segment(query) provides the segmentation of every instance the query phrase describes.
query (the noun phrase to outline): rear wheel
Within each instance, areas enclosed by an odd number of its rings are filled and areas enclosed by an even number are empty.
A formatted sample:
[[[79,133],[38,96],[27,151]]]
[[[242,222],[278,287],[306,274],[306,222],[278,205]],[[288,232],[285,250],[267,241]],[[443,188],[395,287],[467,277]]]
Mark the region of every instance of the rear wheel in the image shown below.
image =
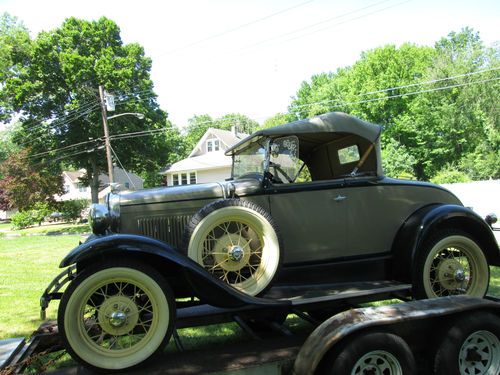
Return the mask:
[[[459,231],[442,231],[428,241],[418,253],[417,258],[413,284],[415,298],[430,298],[465,294],[473,296],[482,297],[486,294],[489,283],[489,268],[485,255],[476,241],[467,234]]]
[[[409,347],[403,339],[393,334],[378,332],[359,334],[349,339],[343,344],[339,343],[339,347],[329,354],[322,365],[320,371],[321,374],[338,375],[336,374],[355,375],[377,374],[390,375],[411,375],[415,374],[415,360]]]
[[[134,367],[161,351],[169,339],[173,329],[175,318],[175,310],[173,294],[165,280],[155,269],[138,262],[120,262],[116,261],[97,266],[91,266],[78,275],[65,292],[60,304],[58,314],[58,326],[68,352],[78,361],[98,371],[115,371]]]
[[[499,317],[489,313],[476,313],[463,318],[456,321],[446,334],[437,352],[435,360],[435,374],[446,375],[496,375],[500,374],[500,321]]]

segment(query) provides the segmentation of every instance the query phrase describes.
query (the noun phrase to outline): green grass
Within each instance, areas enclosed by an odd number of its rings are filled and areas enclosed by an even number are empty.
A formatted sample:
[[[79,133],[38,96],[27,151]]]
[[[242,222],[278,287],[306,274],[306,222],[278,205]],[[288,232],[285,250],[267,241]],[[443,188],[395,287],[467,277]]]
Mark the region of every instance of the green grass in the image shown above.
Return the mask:
[[[44,235],[73,234],[82,234],[91,232],[90,228],[88,224],[57,223],[52,224],[46,224],[23,229],[13,229],[11,224],[0,224],[0,236],[4,235],[18,235],[22,236],[37,235]]]
[[[4,231],[10,231],[12,227],[12,224],[10,223],[0,223],[0,233]]]
[[[45,236],[6,238],[0,238],[0,340],[6,338],[28,336],[40,325],[39,312],[39,299],[45,288],[60,271],[58,265],[62,258],[69,250],[78,245],[81,236],[59,236],[55,237]],[[48,312],[48,319],[56,319],[56,303],[50,305]]]

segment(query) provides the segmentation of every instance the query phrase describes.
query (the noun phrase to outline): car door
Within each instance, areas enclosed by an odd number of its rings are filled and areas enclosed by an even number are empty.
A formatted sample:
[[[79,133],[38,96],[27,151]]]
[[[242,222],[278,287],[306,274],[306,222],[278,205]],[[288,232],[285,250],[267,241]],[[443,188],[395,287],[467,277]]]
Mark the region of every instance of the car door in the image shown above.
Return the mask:
[[[355,256],[371,254],[389,253],[396,233],[408,216],[422,206],[426,201],[419,191],[411,186],[403,187],[399,184],[391,184],[380,178],[368,178],[347,181],[347,189],[350,200],[350,207],[347,219],[348,245],[350,253]]]
[[[316,262],[334,259],[345,255],[347,248],[347,224],[346,219],[348,202],[342,180],[273,185],[268,189],[271,215],[277,224],[283,241],[283,250],[282,254],[285,265]]]

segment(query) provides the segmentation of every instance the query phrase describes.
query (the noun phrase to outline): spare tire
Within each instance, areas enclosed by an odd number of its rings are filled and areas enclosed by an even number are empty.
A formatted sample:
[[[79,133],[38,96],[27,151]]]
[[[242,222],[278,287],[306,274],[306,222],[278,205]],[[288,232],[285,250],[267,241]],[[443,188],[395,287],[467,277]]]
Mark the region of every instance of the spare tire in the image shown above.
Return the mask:
[[[280,241],[277,228],[269,213],[255,203],[237,199],[227,199],[214,202],[204,207],[193,216],[187,226],[184,236],[184,247],[187,255],[205,268],[209,273],[243,292],[253,296],[263,292],[271,283],[280,265]]]

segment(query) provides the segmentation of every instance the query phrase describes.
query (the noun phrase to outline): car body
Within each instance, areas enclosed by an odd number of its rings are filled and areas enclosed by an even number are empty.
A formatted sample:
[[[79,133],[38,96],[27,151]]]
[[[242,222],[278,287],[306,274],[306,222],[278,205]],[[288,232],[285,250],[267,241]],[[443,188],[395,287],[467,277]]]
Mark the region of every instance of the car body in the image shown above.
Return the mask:
[[[487,223],[444,188],[431,183],[394,179],[384,176],[381,162],[380,141],[381,127],[342,113],[335,112],[258,131],[225,152],[233,158],[232,178],[221,182],[150,189],[132,192],[111,192],[105,204],[91,207],[90,220],[94,235],[70,253],[61,263],[61,268],[76,264],[76,276],[63,296],[59,313],[59,322],[73,355],[82,361],[96,367],[103,367],[76,347],[84,345],[74,330],[73,314],[84,308],[79,301],[93,298],[85,290],[107,295],[100,286],[109,275],[128,280],[124,269],[129,270],[131,283],[138,287],[147,274],[154,275],[149,299],[162,301],[165,310],[172,309],[171,298],[194,297],[217,306],[230,307],[258,301],[253,296],[265,297],[268,289],[277,285],[296,285],[385,280],[396,280],[413,284],[415,297],[422,298],[461,294],[482,296],[488,291],[489,265],[500,265],[498,245]],[[125,312],[106,303],[85,302],[109,320],[104,329],[121,329],[129,321]],[[120,288],[111,286],[118,289],[104,299],[115,306],[125,303]],[[168,300],[158,297],[153,285],[159,285]],[[158,335],[169,336],[169,322]],[[89,284],[95,277],[101,278],[98,284]],[[139,354],[141,361],[152,353]]]

